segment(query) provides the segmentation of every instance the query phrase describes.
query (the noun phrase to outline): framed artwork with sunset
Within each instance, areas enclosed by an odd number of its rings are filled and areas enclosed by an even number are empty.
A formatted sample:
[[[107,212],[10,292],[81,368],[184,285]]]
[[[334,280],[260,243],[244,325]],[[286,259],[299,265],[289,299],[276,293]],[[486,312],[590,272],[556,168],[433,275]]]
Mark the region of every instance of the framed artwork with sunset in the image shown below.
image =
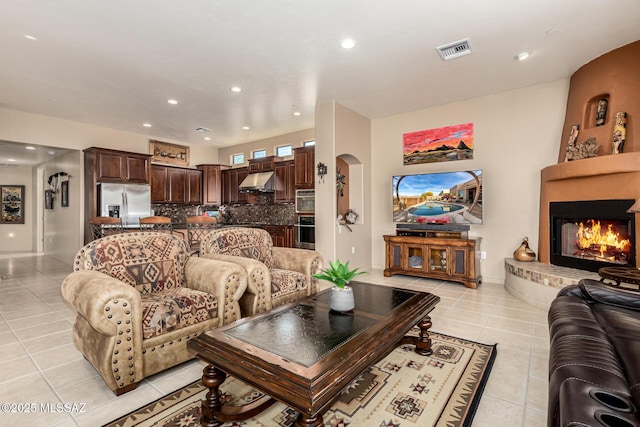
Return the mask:
[[[403,164],[406,165],[472,159],[474,146],[473,135],[473,123],[455,125],[403,134]]]

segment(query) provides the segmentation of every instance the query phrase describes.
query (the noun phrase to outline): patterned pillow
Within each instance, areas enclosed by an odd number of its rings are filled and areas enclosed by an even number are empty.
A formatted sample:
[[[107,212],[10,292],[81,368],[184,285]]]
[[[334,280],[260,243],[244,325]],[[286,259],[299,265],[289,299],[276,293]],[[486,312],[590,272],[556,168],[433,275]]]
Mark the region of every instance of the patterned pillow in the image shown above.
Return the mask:
[[[272,253],[273,240],[267,231],[255,228],[228,228],[220,230],[216,230],[208,250],[211,253],[236,256],[255,259],[265,264],[268,268],[272,268],[274,264]]]
[[[142,294],[146,294],[168,289],[185,286],[184,266],[189,256],[185,241],[177,237],[162,233],[152,232],[140,233],[136,232],[113,235],[96,240],[82,248],[76,257],[75,270],[87,269],[99,271],[133,286]]]

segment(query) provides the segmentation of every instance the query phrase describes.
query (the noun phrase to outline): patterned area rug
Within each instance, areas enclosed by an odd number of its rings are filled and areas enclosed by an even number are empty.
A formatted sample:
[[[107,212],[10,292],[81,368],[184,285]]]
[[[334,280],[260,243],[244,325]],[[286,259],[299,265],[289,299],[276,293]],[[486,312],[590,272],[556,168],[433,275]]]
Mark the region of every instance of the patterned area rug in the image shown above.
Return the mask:
[[[431,333],[433,356],[426,357],[416,354],[411,345],[402,345],[393,350],[388,356],[366,370],[344,390],[339,398],[323,416],[324,427],[347,427],[376,426],[383,427],[470,426],[496,355],[496,345],[487,345],[436,333]],[[200,383],[200,380],[106,425],[112,427],[138,426],[189,427],[200,426],[200,404],[207,391]],[[251,427],[294,426],[297,412],[278,402],[257,416],[248,420],[224,423],[224,427],[246,426]],[[256,401],[262,394],[236,379],[228,377],[221,387],[224,399],[231,405],[240,406]]]

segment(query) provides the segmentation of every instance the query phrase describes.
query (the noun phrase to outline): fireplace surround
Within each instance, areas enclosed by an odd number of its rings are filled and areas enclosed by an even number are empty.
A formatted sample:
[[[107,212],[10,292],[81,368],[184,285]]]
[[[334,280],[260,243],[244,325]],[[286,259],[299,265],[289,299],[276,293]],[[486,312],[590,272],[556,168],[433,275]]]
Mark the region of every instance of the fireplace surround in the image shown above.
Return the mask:
[[[550,257],[550,264],[590,271],[596,271],[602,267],[615,265],[620,266],[635,266],[635,223],[633,214],[627,212],[635,203],[635,199],[618,199],[614,200],[596,200],[553,202],[549,203]]]

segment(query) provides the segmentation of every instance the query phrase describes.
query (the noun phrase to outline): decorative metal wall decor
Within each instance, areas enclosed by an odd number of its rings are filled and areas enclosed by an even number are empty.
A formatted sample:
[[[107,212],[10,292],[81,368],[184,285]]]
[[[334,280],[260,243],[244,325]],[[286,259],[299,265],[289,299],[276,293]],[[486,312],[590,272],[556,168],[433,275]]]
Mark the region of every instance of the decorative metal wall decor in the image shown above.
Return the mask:
[[[437,162],[472,159],[474,146],[473,129],[473,123],[468,123],[408,133],[403,134],[403,164],[406,165]]]
[[[25,185],[2,185],[0,188],[0,224],[24,224],[24,211],[25,189]]]
[[[152,161],[170,164],[174,165],[187,166],[189,165],[189,147],[170,143],[153,140],[150,140],[150,152],[152,155]]]

